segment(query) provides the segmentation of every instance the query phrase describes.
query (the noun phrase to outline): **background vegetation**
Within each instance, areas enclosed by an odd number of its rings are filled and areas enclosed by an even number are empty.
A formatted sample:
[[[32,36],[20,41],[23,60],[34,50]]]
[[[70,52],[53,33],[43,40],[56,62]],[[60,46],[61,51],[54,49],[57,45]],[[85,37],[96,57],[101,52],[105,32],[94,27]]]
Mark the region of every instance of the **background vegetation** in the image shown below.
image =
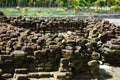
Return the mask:
[[[120,6],[120,0],[0,0],[0,7],[16,7],[17,6],[26,7],[24,6],[29,7],[61,7],[74,8],[76,6],[84,7],[85,6],[89,7],[92,6],[100,6],[101,7],[106,6],[110,6],[108,7],[116,5]]]
[[[29,16],[34,15],[34,16],[43,15],[41,16],[48,15],[48,16],[55,15],[90,15],[94,13],[105,13],[109,14],[109,13],[111,14],[116,13],[120,14],[120,0],[0,0],[0,7],[3,8],[9,8],[7,9],[1,9],[1,11],[2,11],[8,16],[14,16],[12,15],[16,16],[23,15]],[[35,8],[37,7],[41,9],[38,9],[32,10],[28,7],[35,7]],[[17,8],[15,9],[9,10],[10,7]],[[47,8],[51,8],[52,8],[52,7],[57,9],[53,9],[53,10]],[[46,8],[46,10],[42,10],[41,8],[42,8]],[[87,14],[86,14],[82,12],[87,12]]]

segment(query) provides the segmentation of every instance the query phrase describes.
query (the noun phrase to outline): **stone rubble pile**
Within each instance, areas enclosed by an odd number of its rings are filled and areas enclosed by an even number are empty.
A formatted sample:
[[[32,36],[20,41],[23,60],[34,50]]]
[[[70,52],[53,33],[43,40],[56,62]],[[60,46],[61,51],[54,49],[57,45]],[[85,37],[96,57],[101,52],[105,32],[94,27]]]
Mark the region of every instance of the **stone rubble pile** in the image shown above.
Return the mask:
[[[44,19],[35,17],[37,18],[29,17],[31,18],[26,18],[19,16],[21,17],[10,17],[6,19],[4,23],[0,21],[0,78],[7,78],[11,77],[14,73],[13,77],[17,80],[31,80],[34,78],[40,78],[38,79],[46,78],[50,78],[47,80],[69,80],[71,79],[73,74],[82,74],[82,73],[95,75],[94,78],[98,77],[99,73],[99,66],[98,61],[100,60],[104,62],[105,63],[115,64],[119,64],[120,56],[119,58],[120,48],[120,26],[116,26],[108,21],[104,21],[99,19],[93,19],[95,20],[89,19],[80,19],[58,18],[48,18]],[[57,73],[50,73],[53,71],[57,71]],[[8,73],[7,77],[6,77],[5,73]]]

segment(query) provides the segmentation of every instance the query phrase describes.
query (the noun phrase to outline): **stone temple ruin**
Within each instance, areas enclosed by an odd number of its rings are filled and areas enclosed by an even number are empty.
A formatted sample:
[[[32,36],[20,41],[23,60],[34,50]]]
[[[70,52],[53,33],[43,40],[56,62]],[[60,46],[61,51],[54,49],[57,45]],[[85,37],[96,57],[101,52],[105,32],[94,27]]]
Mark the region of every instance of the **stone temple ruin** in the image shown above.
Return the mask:
[[[21,17],[12,17],[2,18],[0,24],[0,80],[5,80],[9,78],[13,78],[15,80],[75,80],[74,75],[78,75],[76,74],[83,75],[83,74],[90,75],[92,75],[87,77],[89,78],[97,78],[99,79],[98,74],[99,76],[99,65],[97,61],[103,61],[103,63],[109,63],[115,65],[116,65],[120,64],[120,26],[117,26],[113,24],[108,21],[104,21],[100,19],[89,19],[71,18],[53,18],[23,17],[19,16]],[[80,78],[76,79],[77,80]]]

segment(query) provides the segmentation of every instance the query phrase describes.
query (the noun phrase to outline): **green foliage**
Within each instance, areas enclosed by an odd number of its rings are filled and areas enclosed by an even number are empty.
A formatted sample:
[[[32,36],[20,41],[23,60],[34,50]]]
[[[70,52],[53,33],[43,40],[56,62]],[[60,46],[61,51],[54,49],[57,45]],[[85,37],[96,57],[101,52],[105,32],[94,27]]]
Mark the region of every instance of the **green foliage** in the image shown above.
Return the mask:
[[[79,6],[79,0],[74,0],[74,4],[73,2],[74,6]]]
[[[27,15],[28,8],[26,7],[24,9],[23,7],[21,11],[22,15]]]
[[[113,7],[112,5],[111,10],[118,11],[120,10],[120,6],[116,5],[114,6]]]
[[[101,10],[97,9],[93,11],[96,13],[99,13],[100,11]]]
[[[74,6],[74,9],[77,9],[81,10],[83,9],[79,6]]]
[[[74,6],[74,12],[77,13],[81,10],[83,9],[79,6]]]
[[[97,0],[95,3],[96,6],[104,7],[106,4],[106,0]]]
[[[66,7],[62,8],[62,11],[67,11],[68,9],[69,8]]]
[[[83,7],[86,6],[87,3],[86,0],[80,0],[79,4],[80,3],[79,5]]]
[[[15,6],[13,7],[17,6],[26,7],[24,6],[28,7],[31,6],[29,7],[34,7],[38,6],[43,7],[59,7],[57,6],[65,7],[74,8],[74,6],[87,7],[91,6],[95,6],[96,5],[101,7],[105,6],[109,6],[120,5],[120,0],[0,0],[0,8],[1,6],[4,7],[8,7],[11,6],[11,7]]]
[[[120,0],[115,0],[115,4],[119,6],[120,4]]]
[[[20,10],[20,6],[17,6],[16,9],[19,10]]]
[[[56,3],[59,4],[63,3],[63,0],[56,0]]]

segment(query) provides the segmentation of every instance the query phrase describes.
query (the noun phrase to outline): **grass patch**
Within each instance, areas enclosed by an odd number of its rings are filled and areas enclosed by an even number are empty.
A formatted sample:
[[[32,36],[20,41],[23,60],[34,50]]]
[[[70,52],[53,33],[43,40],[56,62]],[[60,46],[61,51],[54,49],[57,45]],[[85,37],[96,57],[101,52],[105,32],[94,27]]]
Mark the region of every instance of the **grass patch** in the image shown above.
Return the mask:
[[[74,13],[74,11],[71,11],[67,10],[69,11],[59,10],[46,10],[48,9],[44,10],[43,9],[41,10],[29,10],[31,9],[25,10],[23,9],[19,10],[15,9],[11,10],[5,9],[7,10],[0,10],[4,12],[3,13],[7,16],[21,16],[19,15],[26,16],[51,16],[64,15],[84,15],[80,13]]]

